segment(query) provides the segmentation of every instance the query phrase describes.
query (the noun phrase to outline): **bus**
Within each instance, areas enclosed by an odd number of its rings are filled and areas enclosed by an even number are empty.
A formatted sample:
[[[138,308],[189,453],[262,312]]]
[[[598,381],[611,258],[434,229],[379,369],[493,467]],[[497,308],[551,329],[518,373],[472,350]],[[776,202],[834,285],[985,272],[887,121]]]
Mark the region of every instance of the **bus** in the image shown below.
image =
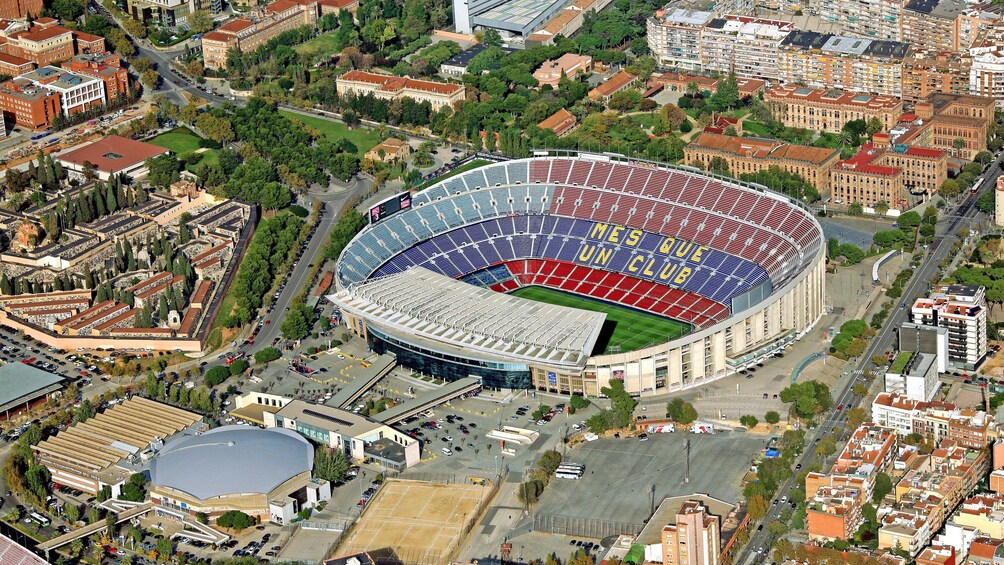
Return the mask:
[[[971,194],[976,194],[978,190],[982,185],[984,181],[985,177],[979,177],[972,186],[971,189]]]
[[[31,512],[29,515],[30,520],[35,522],[42,527],[46,527],[50,525],[50,521],[46,516],[42,515],[37,512]]]
[[[584,465],[578,464],[560,464],[554,475],[558,478],[577,480],[582,478],[585,469]]]

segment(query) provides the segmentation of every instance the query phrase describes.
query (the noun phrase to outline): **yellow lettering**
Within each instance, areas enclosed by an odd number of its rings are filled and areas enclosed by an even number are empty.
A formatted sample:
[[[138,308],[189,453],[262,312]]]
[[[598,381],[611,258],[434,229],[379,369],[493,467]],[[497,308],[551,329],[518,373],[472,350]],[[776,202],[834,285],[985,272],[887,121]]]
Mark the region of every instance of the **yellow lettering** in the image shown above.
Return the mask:
[[[659,251],[665,254],[669,254],[676,240],[672,237],[668,237],[663,240],[660,246]]]
[[[687,267],[683,267],[680,271],[674,280],[674,283],[681,284],[685,282],[691,273],[691,269]]]
[[[691,257],[691,261],[699,263],[701,261],[701,257],[703,252],[710,249],[706,246],[699,246]]]
[[[592,257],[596,249],[596,246],[588,245],[584,245],[580,252],[578,256],[578,260],[582,262],[588,263]]]
[[[632,247],[637,245],[639,242],[643,232],[637,229],[635,229],[630,231],[628,236],[625,241],[625,244]]]
[[[602,239],[607,231],[608,224],[602,223],[598,223],[594,225],[589,237],[596,239]]]
[[[691,242],[685,242],[680,245],[678,249],[676,249],[675,254],[678,257],[685,257],[690,250],[694,244]]]
[[[629,272],[637,272],[639,267],[637,266],[640,262],[644,260],[644,256],[638,255],[631,259],[628,265]]]
[[[643,274],[650,277],[655,275],[655,274],[652,270],[653,264],[654,266],[655,261],[654,259],[650,259],[648,263],[647,263],[643,272]]]
[[[662,280],[666,280],[672,277],[678,267],[678,265],[667,263],[663,268],[658,277]]]
[[[626,229],[622,226],[614,226],[611,230],[608,239],[611,242],[618,243],[620,234]]]
[[[611,248],[606,249],[600,249],[597,253],[594,263],[600,265],[606,265],[609,261],[612,256],[614,250]]]

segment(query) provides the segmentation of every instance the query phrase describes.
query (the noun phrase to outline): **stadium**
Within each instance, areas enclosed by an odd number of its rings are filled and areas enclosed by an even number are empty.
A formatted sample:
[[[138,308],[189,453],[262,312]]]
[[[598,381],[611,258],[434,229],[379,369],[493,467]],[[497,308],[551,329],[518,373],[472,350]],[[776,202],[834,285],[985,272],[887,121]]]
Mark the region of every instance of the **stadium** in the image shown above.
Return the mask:
[[[621,379],[629,392],[642,395],[663,394],[685,389],[728,375],[775,353],[808,331],[824,311],[825,236],[810,210],[797,201],[760,186],[713,175],[688,167],[660,164],[612,155],[537,153],[532,158],[493,163],[445,178],[422,192],[400,194],[371,208],[368,225],[345,248],[336,265],[336,293],[330,296],[352,332],[365,338],[375,351],[394,353],[404,367],[450,380],[475,375],[491,388],[523,388],[595,395],[612,380]]]

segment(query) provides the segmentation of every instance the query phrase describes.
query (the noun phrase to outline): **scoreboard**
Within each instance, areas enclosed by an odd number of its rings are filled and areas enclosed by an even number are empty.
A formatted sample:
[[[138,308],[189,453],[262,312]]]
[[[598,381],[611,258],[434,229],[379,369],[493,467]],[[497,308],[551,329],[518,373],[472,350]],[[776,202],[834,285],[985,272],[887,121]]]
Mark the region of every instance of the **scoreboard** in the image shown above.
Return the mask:
[[[370,224],[374,224],[400,211],[409,209],[411,206],[411,193],[406,191],[391,197],[371,207],[368,214]]]

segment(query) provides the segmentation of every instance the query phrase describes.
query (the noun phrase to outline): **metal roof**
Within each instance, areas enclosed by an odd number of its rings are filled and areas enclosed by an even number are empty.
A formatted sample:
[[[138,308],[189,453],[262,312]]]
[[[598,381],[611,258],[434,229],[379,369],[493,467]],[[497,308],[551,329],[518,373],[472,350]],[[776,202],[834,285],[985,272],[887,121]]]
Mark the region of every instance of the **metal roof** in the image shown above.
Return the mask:
[[[292,430],[277,428],[264,429],[247,426],[224,426],[196,436],[183,436],[172,442],[168,442],[151,464],[151,480],[153,485],[167,487],[187,493],[202,501],[229,494],[268,494],[283,483],[301,473],[311,471],[313,462],[313,449],[310,443]]]
[[[18,362],[0,366],[0,410],[5,410],[58,389],[63,381],[64,377]]]
[[[465,348],[524,363],[535,362],[551,365],[581,368],[592,351],[605,319],[605,314],[548,304],[514,297],[464,283],[420,267],[414,267],[400,273],[354,284],[327,298],[343,309],[375,322],[427,339],[456,347]]]

